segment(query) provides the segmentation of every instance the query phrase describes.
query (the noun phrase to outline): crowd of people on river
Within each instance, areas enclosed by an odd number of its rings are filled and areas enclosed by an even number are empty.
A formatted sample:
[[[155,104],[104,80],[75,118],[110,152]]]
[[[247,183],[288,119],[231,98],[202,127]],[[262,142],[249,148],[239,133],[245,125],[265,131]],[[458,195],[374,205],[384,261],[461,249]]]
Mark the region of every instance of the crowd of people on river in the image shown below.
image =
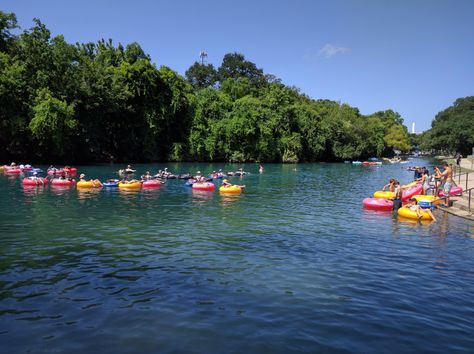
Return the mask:
[[[443,165],[443,170],[436,166],[431,173],[427,167],[416,167],[413,169],[414,173],[414,183],[422,185],[422,190],[421,194],[425,196],[437,196],[441,190],[443,195],[440,199],[444,200],[440,207],[444,208],[450,206],[450,193],[454,183],[452,166],[446,162]],[[393,178],[391,178],[387,184],[383,187],[382,191],[388,191],[393,193],[393,210],[396,211],[402,207],[403,191],[407,187],[403,188],[398,181]],[[421,205],[416,198],[410,198],[408,203],[404,206],[417,213],[419,220],[422,216],[423,209],[430,216],[432,220],[437,221],[431,210],[432,204],[429,203]]]

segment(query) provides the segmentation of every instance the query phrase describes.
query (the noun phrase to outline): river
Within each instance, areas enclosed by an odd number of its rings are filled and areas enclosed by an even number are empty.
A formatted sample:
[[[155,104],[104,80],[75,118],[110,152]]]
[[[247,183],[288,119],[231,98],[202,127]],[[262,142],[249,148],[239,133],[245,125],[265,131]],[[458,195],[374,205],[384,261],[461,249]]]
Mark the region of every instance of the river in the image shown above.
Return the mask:
[[[216,191],[195,193],[180,180],[169,180],[162,188],[127,192],[103,189],[93,192],[53,188],[23,189],[20,178],[0,176],[0,353],[313,353],[320,352],[397,353],[424,353],[472,352],[474,344],[474,224],[436,210],[438,222],[424,223],[400,221],[389,212],[375,212],[362,209],[362,199],[382,187],[392,176],[406,184],[414,175],[403,168],[411,165],[432,164],[430,160],[417,159],[410,163],[370,167],[331,163],[289,165],[267,164],[263,174],[258,174],[258,164],[173,164],[135,165],[139,173],[166,168],[177,173],[245,168],[249,175],[230,178],[231,182],[246,185],[245,193],[235,196],[222,196]],[[110,179],[122,165],[77,166],[89,178]]]

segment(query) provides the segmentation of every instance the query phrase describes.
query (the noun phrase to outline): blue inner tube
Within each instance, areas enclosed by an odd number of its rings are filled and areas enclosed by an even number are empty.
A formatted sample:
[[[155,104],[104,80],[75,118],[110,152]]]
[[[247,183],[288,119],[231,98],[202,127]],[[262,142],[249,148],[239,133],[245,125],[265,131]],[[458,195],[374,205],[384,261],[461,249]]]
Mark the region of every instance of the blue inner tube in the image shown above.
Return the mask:
[[[119,182],[118,181],[116,182],[104,182],[103,185],[105,187],[118,187]]]

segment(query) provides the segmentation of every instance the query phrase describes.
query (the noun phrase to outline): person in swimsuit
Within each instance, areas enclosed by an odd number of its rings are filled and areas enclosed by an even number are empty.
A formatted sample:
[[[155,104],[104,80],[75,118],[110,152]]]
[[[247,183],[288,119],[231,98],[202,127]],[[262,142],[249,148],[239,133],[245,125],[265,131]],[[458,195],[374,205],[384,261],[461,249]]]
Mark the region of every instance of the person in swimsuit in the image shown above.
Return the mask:
[[[418,219],[421,219],[422,217],[421,210],[423,209],[432,219],[432,220],[436,222],[437,221],[432,212],[431,211],[430,207],[426,208],[422,208],[418,203],[416,198],[412,198],[411,200],[410,198],[411,203],[407,204],[410,210],[416,211],[416,212]]]
[[[449,194],[453,184],[452,172],[452,168],[450,166],[446,161],[443,165],[444,169],[443,173],[436,166],[436,174],[437,178],[441,178],[443,183],[442,185],[444,194],[445,202],[444,206],[447,207],[450,205],[449,200]]]
[[[394,190],[395,196],[393,200],[393,210],[396,211],[402,206],[402,189],[399,182],[395,180],[394,183]]]
[[[391,178],[389,181],[389,183],[383,186],[382,191],[384,191],[388,188],[390,192],[394,192],[395,188],[395,179]]]

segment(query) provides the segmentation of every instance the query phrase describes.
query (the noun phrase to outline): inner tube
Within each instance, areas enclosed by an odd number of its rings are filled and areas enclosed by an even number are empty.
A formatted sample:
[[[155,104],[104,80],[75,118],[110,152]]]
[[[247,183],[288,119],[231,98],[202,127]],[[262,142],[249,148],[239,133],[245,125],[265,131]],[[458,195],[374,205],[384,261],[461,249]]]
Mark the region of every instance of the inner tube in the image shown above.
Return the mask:
[[[368,197],[363,200],[363,206],[368,209],[377,210],[393,210],[393,201],[389,199],[383,198],[378,198]]]
[[[120,182],[118,183],[118,187],[122,189],[140,189],[141,187],[141,182],[137,181],[135,182]]]
[[[408,188],[415,185],[419,183],[420,182],[414,181],[405,185],[402,185],[402,188]]]
[[[65,172],[68,174],[73,175],[77,174],[77,168],[71,167],[64,167],[63,170]]]
[[[4,170],[4,173],[9,174],[19,174],[23,171],[19,168],[9,168]]]
[[[242,187],[237,185],[224,186],[224,185],[219,188],[219,192],[222,194],[240,194],[242,191]]]
[[[209,182],[197,182],[192,185],[192,189],[196,190],[207,191],[214,191],[215,187],[215,186],[213,183]]]
[[[399,208],[398,211],[398,215],[405,218],[412,219],[418,219],[418,216],[415,210],[411,210],[409,207],[405,206],[406,207]],[[423,209],[420,210],[421,216],[420,220],[432,220],[431,216]]]
[[[72,180],[66,179],[60,179],[56,178],[51,180],[51,185],[54,186],[74,186],[76,182],[73,178]]]
[[[142,187],[147,187],[151,188],[162,187],[160,186],[164,183],[162,181],[156,180],[147,180],[143,182],[142,183]]]
[[[376,191],[373,195],[374,198],[388,199],[392,199],[395,197],[395,193],[394,192],[386,191]]]
[[[114,179],[112,180],[108,180],[105,182],[103,184],[104,187],[118,187],[119,181],[118,179]]]
[[[420,207],[425,209],[428,208],[435,208],[435,205],[440,205],[441,201],[438,197],[430,195],[417,195],[410,198],[412,199],[416,199],[418,204],[420,205]]]
[[[63,169],[48,169],[47,171],[48,175],[60,175],[64,173],[65,173],[67,172]]]
[[[421,184],[415,184],[403,190],[402,197],[402,201],[406,201],[413,197],[414,196],[419,194],[422,193],[423,189]]]
[[[48,179],[46,178],[36,177],[38,178],[32,177],[25,177],[22,182],[23,185],[28,186],[44,186],[48,184]]]
[[[453,186],[450,191],[449,194],[450,196],[460,194],[462,194],[463,190],[462,187],[457,186]],[[444,190],[440,189],[442,190],[439,190],[438,194],[440,197],[444,197],[445,195]]]
[[[102,183],[99,180],[95,179],[97,180],[82,181],[78,181],[76,185],[77,188],[98,188],[102,187]]]

